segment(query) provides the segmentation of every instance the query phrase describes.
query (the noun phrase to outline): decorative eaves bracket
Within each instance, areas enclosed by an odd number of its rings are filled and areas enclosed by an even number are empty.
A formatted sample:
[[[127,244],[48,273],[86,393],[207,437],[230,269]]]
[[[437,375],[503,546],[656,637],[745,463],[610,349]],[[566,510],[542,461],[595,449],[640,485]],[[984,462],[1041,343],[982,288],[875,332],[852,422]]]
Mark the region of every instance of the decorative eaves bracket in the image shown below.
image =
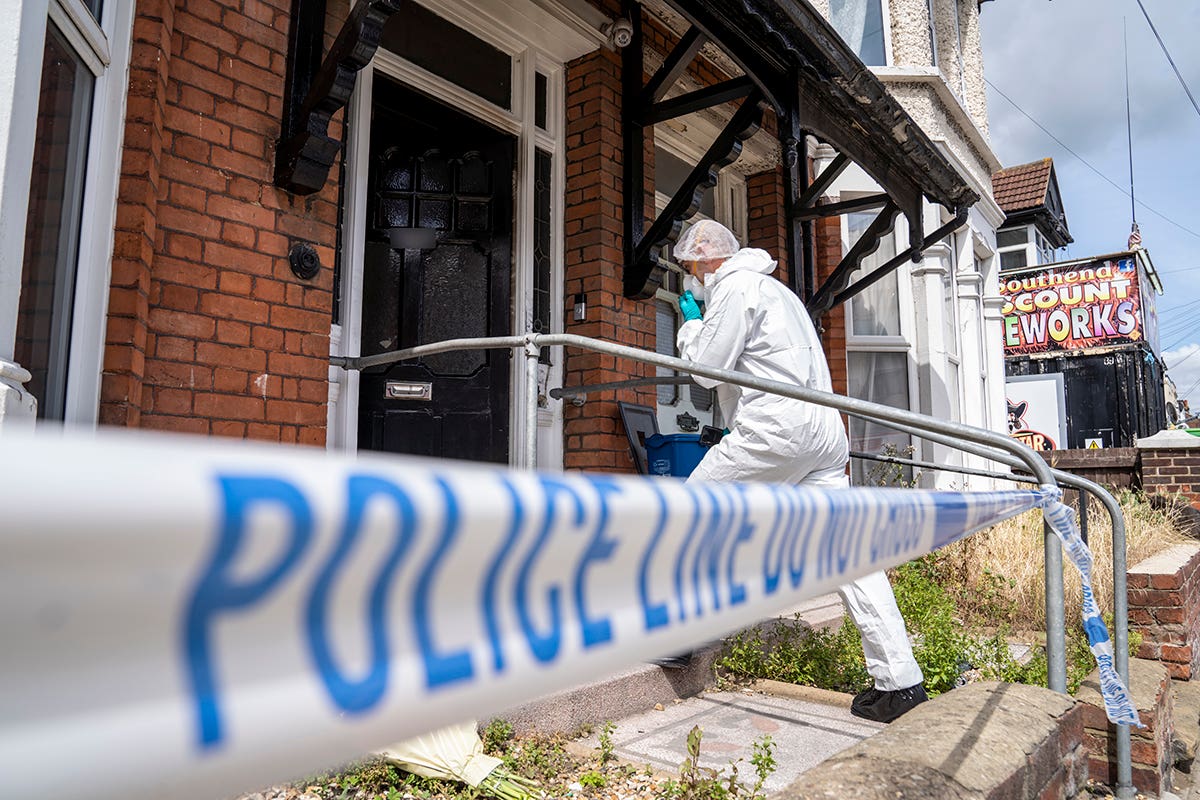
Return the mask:
[[[326,13],[326,0],[293,0],[288,62],[280,137],[276,149],[275,184],[292,193],[305,195],[318,192],[324,185],[343,143],[327,135],[332,115],[348,104],[356,82],[358,72],[370,62],[378,48],[384,24],[401,7],[403,0],[360,0],[350,12],[327,55],[322,59]]]
[[[760,129],[766,106],[756,84],[747,78],[737,78],[668,99],[663,99],[693,59],[707,38],[696,26],[687,31],[649,82],[642,86],[643,62],[641,8],[631,0],[625,0],[624,11],[633,22],[633,41],[623,49],[623,101],[625,213],[626,217],[624,295],[640,299],[652,297],[661,284],[663,268],[655,256],[656,249],[676,241],[685,221],[696,213],[706,191],[716,185],[719,170],[739,158],[744,142]],[[740,99],[741,103],[727,124],[682,183],[672,199],[647,229],[643,190],[646,180],[644,160],[645,131],[656,123]]]
[[[753,85],[757,103],[771,103],[779,121],[779,136],[784,162],[789,265],[793,289],[821,313],[882,277],[880,269],[848,286],[851,275],[891,229],[899,213],[906,217],[910,234],[909,248],[885,265],[889,271],[907,259],[917,260],[925,248],[961,224],[967,210],[978,198],[870,70],[859,61],[825,19],[804,0],[668,0],[691,25],[657,73],[642,87],[641,9],[631,0],[624,0],[624,10],[634,27],[634,41],[624,50],[626,297],[642,298],[652,296],[664,272],[653,255],[658,248],[675,241],[683,221],[696,212],[704,190],[716,182],[715,168],[734,159],[738,152],[716,153],[719,144],[744,141],[757,127],[740,137],[732,120],[678,193],[647,231],[645,224],[643,145],[645,128],[677,109],[698,110],[704,100],[727,101],[734,86]],[[837,279],[816,288],[813,220],[883,206],[873,226],[875,233],[853,249],[835,271]],[[744,72],[744,77],[665,101],[661,100],[708,40],[720,46]],[[883,195],[818,206],[818,200],[853,160],[884,189]],[[809,135],[831,144],[840,153],[824,172],[810,180],[803,145]],[[936,238],[920,239],[924,198],[951,209],[959,224],[944,226]],[[736,114],[748,111],[745,101]]]

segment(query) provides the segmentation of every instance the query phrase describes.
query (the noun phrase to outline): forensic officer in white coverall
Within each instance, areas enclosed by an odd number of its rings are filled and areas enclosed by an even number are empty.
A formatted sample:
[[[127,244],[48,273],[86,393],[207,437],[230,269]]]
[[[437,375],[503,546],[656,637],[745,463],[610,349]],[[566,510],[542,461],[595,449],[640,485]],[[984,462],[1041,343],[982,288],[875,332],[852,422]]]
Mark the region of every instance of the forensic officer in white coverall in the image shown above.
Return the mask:
[[[777,264],[763,249],[740,248],[732,232],[718,223],[703,219],[688,229],[674,248],[674,256],[691,272],[679,304],[686,320],[678,332],[677,343],[681,357],[704,365],[830,392],[831,380],[818,337],[805,307],[797,296],[771,275]],[[729,433],[708,450],[689,481],[754,481],[797,484],[827,488],[847,488],[848,443],[841,418],[835,409],[695,376],[696,383],[716,390],[719,406]],[[875,686],[857,695],[851,709],[856,716],[889,722],[926,699],[922,674],[916,662],[890,584],[881,571],[842,587],[839,591],[862,637],[867,667]]]

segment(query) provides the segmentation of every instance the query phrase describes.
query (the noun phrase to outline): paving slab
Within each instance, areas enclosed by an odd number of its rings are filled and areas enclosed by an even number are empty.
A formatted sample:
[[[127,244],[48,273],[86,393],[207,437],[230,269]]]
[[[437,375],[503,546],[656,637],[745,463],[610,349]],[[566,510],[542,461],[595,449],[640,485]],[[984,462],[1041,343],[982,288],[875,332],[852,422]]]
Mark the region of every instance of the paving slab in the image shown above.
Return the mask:
[[[837,698],[837,705],[752,692],[708,692],[616,721],[612,739],[616,756],[628,762],[647,765],[666,772],[677,773],[687,755],[686,742],[689,731],[698,724],[703,732],[700,753],[702,766],[720,769],[742,758],[738,776],[748,784],[756,778],[750,761],[754,743],[768,734],[776,745],[775,756],[777,768],[763,787],[768,791],[780,791],[794,781],[802,773],[835,754],[882,730],[887,726],[853,717],[848,710],[848,696],[826,693]],[[597,733],[584,744],[597,745]]]

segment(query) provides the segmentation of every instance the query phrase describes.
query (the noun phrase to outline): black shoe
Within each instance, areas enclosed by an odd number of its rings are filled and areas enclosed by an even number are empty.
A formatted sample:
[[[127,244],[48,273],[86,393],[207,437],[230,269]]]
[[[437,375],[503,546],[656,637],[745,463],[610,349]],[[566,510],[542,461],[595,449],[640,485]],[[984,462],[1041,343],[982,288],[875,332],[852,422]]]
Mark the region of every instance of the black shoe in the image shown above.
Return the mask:
[[[929,698],[922,683],[905,689],[888,691],[871,688],[857,694],[852,701],[851,708],[852,715],[877,722],[890,723]]]
[[[693,652],[691,651],[685,653],[653,660],[650,663],[669,669],[683,669],[689,667],[692,661]]]

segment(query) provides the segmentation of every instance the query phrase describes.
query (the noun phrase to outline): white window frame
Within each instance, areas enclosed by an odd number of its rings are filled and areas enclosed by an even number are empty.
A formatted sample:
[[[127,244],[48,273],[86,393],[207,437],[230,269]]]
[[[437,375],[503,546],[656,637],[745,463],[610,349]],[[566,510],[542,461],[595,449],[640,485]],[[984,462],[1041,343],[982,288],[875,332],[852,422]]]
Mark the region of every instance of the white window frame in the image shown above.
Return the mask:
[[[1041,235],[1034,224],[1028,224],[1007,229],[1002,232],[1024,230],[1027,235],[1027,242],[997,248],[997,256],[1003,261],[1003,254],[1015,252],[1024,252],[1026,259],[1026,265],[1022,267],[1003,267],[1001,262],[1001,269],[1007,270],[1024,269],[1032,269],[1043,263],[1042,253],[1037,244],[1038,239]]]
[[[935,0],[926,0],[926,7],[928,19],[928,33],[931,50],[931,66],[938,67],[939,63],[939,56],[937,38]]]
[[[331,355],[359,356],[362,320],[362,273],[365,251],[370,120],[375,75],[381,75],[423,92],[516,138],[513,262],[514,299],[511,323],[514,333],[529,330],[533,319],[534,195],[534,156],[539,148],[552,156],[551,223],[551,331],[563,331],[565,160],[565,63],[590,28],[561,8],[554,13],[565,16],[557,21],[578,30],[567,36],[536,7],[518,0],[424,0],[421,5],[512,57],[512,110],[500,108],[463,88],[382,48],[360,74],[347,112],[350,123],[347,146],[340,324],[331,325]],[[355,451],[358,446],[359,373],[331,366],[326,448],[339,451]],[[549,398],[548,388],[563,384],[563,357],[556,353],[549,368],[539,364],[539,397],[546,396],[538,411],[537,468],[562,469],[562,401]],[[510,466],[524,467],[525,453],[521,446],[526,428],[526,358],[514,358],[510,367]],[[535,121],[536,73],[547,78],[547,129],[538,128]],[[525,26],[521,9],[541,18],[540,26]],[[588,45],[596,47],[603,37]]]
[[[0,170],[3,177],[0,199],[0,327],[0,360],[12,357],[24,260],[25,234],[45,37],[51,20],[94,77],[83,180],[85,188],[80,209],[79,244],[74,273],[74,297],[69,319],[71,332],[65,357],[67,378],[63,417],[65,423],[93,427],[98,416],[123,138],[134,3],[108,0],[98,22],[80,0],[4,0],[0,5],[4,18],[18,22],[8,36],[17,35],[9,54],[15,57],[16,71],[0,79],[0,104],[11,108],[11,117],[0,113],[2,151],[7,162]]]
[[[907,410],[919,409],[919,377],[915,357],[914,333],[916,324],[911,279],[906,261],[895,269],[899,310],[900,333],[896,335],[867,335],[854,333],[852,301],[848,300],[842,305],[845,311],[847,375],[849,381],[850,353],[873,353],[904,354],[907,367]],[[842,253],[848,252],[851,246],[847,214],[840,218]],[[898,217],[893,231],[889,235],[897,245],[906,234],[907,226],[903,218]],[[869,194],[869,192],[844,192],[839,195],[842,201]],[[870,468],[864,464],[863,470]],[[910,446],[913,440],[909,437]]]
[[[718,172],[718,181],[715,187],[714,208],[716,220],[730,228],[740,243],[745,244],[748,236],[748,205],[745,176],[727,167]],[[674,403],[660,404],[656,398],[656,411],[660,433],[679,433],[676,417],[686,412],[699,419],[701,425],[717,425],[721,420],[716,390],[712,390],[712,407],[708,410],[699,409],[691,402],[689,385],[679,385]],[[654,146],[690,163],[695,163],[704,155],[704,147],[697,140],[671,130],[662,124],[654,130]],[[682,315],[677,309],[678,295],[661,287],[656,290],[655,301],[665,301],[676,307],[676,331],[683,324]],[[672,198],[655,191],[655,213],[661,213]],[[692,220],[706,218],[698,213]]]
[[[890,5],[892,0],[877,0],[880,4],[880,11],[881,15],[885,63],[878,66],[893,66],[894,62],[891,25],[891,12]],[[828,4],[825,11],[829,12]]]
[[[961,0],[950,0],[953,6],[954,13],[957,59],[959,70],[959,98],[964,107],[966,106],[967,88],[965,73],[965,57],[963,47],[962,27],[961,22],[962,4]]]

